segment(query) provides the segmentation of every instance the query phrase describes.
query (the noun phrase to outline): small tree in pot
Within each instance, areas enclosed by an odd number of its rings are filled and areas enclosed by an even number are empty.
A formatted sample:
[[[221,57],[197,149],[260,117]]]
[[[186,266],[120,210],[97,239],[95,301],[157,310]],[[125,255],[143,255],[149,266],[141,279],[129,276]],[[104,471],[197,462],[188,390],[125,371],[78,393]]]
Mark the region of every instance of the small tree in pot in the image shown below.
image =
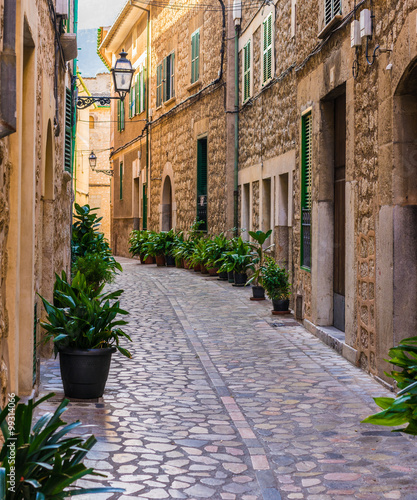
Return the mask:
[[[120,345],[120,339],[124,338],[131,341],[130,337],[119,328],[128,322],[116,319],[117,315],[127,315],[128,313],[120,308],[120,301],[110,302],[119,298],[123,290],[102,294],[103,285],[96,290],[87,284],[85,276],[79,273],[74,278],[72,284],[68,283],[64,271],[61,278],[57,274],[54,292],[54,304],[50,303],[41,296],[47,315],[47,321],[40,324],[46,330],[45,343],[53,339],[56,354],[60,353],[60,365],[65,395],[72,398],[89,399],[94,399],[102,396],[110,368],[111,354],[117,350],[127,357],[131,358],[130,352]]]
[[[266,257],[264,266],[262,266],[262,284],[268,296],[273,301],[274,312],[285,313],[283,312],[288,312],[289,306],[289,298],[291,294],[291,285],[289,282],[289,273],[283,268],[279,267],[271,257]]]
[[[254,281],[254,285],[252,289],[253,293],[253,300],[265,300],[265,290],[262,283],[262,274],[265,258],[265,254],[273,248],[273,244],[264,249],[263,246],[272,233],[271,229],[265,232],[259,230],[255,232],[251,231],[247,232],[255,241],[255,243],[249,243],[254,253],[254,262],[256,265],[255,271],[245,285],[248,285]]]

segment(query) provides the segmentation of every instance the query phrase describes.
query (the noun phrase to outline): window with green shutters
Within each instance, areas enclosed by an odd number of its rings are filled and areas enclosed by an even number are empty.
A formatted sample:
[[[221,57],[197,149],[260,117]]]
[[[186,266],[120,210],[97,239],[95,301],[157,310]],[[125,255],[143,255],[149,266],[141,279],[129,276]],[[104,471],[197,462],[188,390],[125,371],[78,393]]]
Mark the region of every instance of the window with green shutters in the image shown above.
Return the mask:
[[[145,183],[143,186],[142,201],[143,199],[143,209],[142,216],[143,218],[142,223],[142,227],[144,230],[147,229],[147,209],[148,205],[147,200],[147,191]]]
[[[250,39],[243,49],[243,102],[247,101],[251,95],[251,44]]]
[[[202,138],[197,141],[197,220],[202,222],[200,229],[203,231],[207,231],[207,215],[208,193],[207,170],[208,170],[207,149],[207,138]]]
[[[272,16],[272,12],[263,22],[263,41],[262,45],[263,53],[263,61],[262,66],[263,70],[262,79],[262,83],[264,84],[269,81],[272,77],[273,67],[273,35]]]
[[[199,64],[200,42],[200,30],[196,30],[198,31],[194,32],[191,38],[191,83],[195,83],[199,78]]]
[[[325,0],[325,25],[326,25],[337,15],[343,14],[342,13],[342,0]]]
[[[65,112],[65,134],[64,157],[64,167],[66,171],[71,172],[72,154],[72,94],[70,89],[66,87],[66,91]]]
[[[301,172],[301,215],[302,219],[301,228],[301,266],[307,269],[311,269],[311,217],[312,195],[312,114],[309,112],[302,117]]]
[[[169,100],[175,96],[174,75],[175,62],[175,58],[174,53],[172,53],[164,59],[163,66],[163,92],[164,98],[163,96],[164,102]]]
[[[136,112],[136,99],[135,84],[135,80],[134,78],[132,85],[129,96],[129,118],[133,118],[135,116]]]
[[[123,162],[120,162],[119,165],[119,199],[122,200],[123,198]]]
[[[162,104],[162,95],[163,87],[162,83],[163,77],[163,65],[162,63],[157,66],[157,75],[156,96],[156,107],[160,107]]]

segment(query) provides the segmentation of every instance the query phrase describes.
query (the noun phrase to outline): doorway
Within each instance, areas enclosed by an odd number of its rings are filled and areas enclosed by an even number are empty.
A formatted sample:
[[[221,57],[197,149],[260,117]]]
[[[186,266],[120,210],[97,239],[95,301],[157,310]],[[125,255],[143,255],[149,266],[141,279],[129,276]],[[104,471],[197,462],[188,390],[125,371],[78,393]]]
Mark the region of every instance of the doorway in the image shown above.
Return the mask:
[[[172,227],[172,186],[170,177],[166,176],[164,183],[162,197],[162,218],[161,231],[169,231]]]
[[[334,249],[333,272],[333,325],[341,331],[345,331],[345,267],[346,245],[346,198],[345,194],[346,148],[346,93],[334,99]]]

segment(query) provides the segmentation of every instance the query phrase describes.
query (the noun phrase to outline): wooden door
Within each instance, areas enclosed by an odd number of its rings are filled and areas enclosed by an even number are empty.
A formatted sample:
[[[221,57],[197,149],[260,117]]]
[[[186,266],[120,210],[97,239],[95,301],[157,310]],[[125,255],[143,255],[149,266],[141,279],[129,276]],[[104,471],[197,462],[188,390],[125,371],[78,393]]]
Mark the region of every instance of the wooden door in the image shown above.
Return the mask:
[[[334,105],[334,276],[333,282],[334,292],[334,326],[343,331],[345,330],[345,254],[346,250],[345,241],[346,211],[345,186],[346,141],[346,96],[342,95],[335,100]]]

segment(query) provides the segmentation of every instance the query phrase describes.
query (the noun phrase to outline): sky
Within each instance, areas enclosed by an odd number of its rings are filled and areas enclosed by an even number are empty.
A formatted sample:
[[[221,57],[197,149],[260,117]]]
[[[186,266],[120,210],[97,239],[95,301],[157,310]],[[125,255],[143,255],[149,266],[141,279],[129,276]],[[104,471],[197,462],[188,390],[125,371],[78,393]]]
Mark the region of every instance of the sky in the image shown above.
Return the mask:
[[[82,30],[95,28],[96,29],[101,26],[109,26],[113,23],[126,1],[127,0],[79,0],[79,20],[78,29]]]
[[[101,26],[111,26],[127,0],[79,0],[78,41],[79,52],[78,53],[78,66],[81,73],[84,77],[93,77],[98,73],[108,71],[96,53],[97,45],[97,29]]]

